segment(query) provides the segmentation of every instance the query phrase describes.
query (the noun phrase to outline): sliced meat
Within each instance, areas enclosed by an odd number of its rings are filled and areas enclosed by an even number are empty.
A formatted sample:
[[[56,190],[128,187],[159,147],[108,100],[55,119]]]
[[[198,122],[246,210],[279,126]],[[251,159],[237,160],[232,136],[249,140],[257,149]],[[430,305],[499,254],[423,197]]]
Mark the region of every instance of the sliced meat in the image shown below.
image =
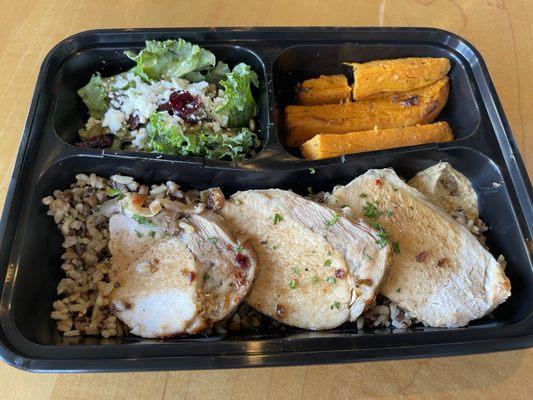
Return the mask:
[[[288,325],[314,330],[333,328],[349,320],[356,320],[367,304],[372,302],[386,269],[389,252],[389,246],[382,249],[376,244],[375,232],[364,223],[351,221],[332,209],[287,191],[272,189],[268,190],[252,190],[235,194],[224,206],[220,212],[242,236],[247,237],[257,252],[259,267],[255,283],[247,299],[248,303],[261,312]]]
[[[135,221],[132,217],[121,214],[115,214],[110,217],[109,224],[109,228],[110,238],[108,246],[113,258],[113,267],[114,271],[119,272],[126,268],[133,262],[141,257],[162,235],[162,229],[147,219],[145,223],[140,223]]]
[[[357,216],[364,216],[382,225],[391,239],[399,241],[398,251],[393,254],[391,268],[385,279],[381,291],[384,295],[401,306],[426,325],[437,327],[453,327],[462,326],[485,315],[510,296],[510,284],[502,267],[465,227],[455,222],[445,211],[433,204],[423,195],[400,179],[392,169],[369,170],[347,185],[335,188],[330,199],[331,204],[348,204]]]
[[[477,195],[469,180],[465,176],[455,169],[447,162],[439,162],[439,163],[416,174],[407,184],[414,187],[427,197],[431,202],[440,206],[450,214],[463,213],[468,221],[470,219],[475,221],[479,218],[478,211],[478,202]]]
[[[190,215],[175,222],[160,213],[152,218],[115,214],[110,217],[110,236],[109,247],[112,254],[112,268],[116,275],[117,288],[112,292],[112,303],[116,309],[124,310],[123,304],[143,304],[141,313],[137,308],[119,312],[115,314],[132,328],[133,333],[146,337],[161,337],[185,333],[196,333],[227,317],[240,303],[247,294],[253,282],[257,264],[253,250],[248,244],[241,244],[228,227],[222,217],[211,212],[196,215]],[[161,250],[165,263],[156,267],[149,276],[137,272],[138,266],[146,264],[147,260],[157,259]],[[178,300],[188,299],[188,304],[195,304],[194,315],[187,311],[184,316],[179,309],[175,317],[167,312]],[[189,286],[184,286],[172,281],[175,276],[184,275],[189,281]],[[180,230],[176,232],[174,228],[169,232],[169,226],[180,226]],[[169,244],[175,245],[175,249],[168,251]],[[186,267],[191,256],[194,263]],[[166,284],[162,280],[167,278],[173,279]],[[195,288],[193,292],[189,291],[191,284]],[[191,293],[200,299],[193,300]],[[158,303],[162,307],[160,312],[157,307]]]
[[[247,294],[253,282],[256,270],[256,258],[252,247],[247,243],[241,243],[229,228],[222,217],[210,212],[206,212],[199,215],[192,215],[181,220],[193,229],[182,229],[178,235],[201,264],[200,276],[203,282],[202,291],[205,298],[205,305],[204,316],[206,320],[215,322],[225,318],[236,308]]]
[[[131,328],[131,333],[144,337],[151,338],[172,336],[182,332],[194,333],[189,328],[203,312],[203,297],[201,293],[201,281],[198,277],[201,270],[201,266],[187,247],[177,238],[172,237],[165,239],[160,239],[139,258],[128,266],[116,279],[116,288],[111,295],[111,304],[116,315]]]

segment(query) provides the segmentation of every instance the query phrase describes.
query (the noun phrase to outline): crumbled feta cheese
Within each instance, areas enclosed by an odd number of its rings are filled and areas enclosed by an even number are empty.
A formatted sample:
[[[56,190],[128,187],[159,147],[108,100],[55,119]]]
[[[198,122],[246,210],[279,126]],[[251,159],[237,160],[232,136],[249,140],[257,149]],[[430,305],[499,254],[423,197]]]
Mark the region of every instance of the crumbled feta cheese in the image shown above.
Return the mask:
[[[140,128],[139,130],[135,130],[130,132],[133,138],[132,145],[137,149],[145,149],[147,146],[147,138],[148,140],[147,130],[144,128]]]
[[[121,128],[125,118],[124,114],[120,111],[112,108],[110,108],[105,114],[102,124],[103,127],[109,127],[111,132],[118,132]]]

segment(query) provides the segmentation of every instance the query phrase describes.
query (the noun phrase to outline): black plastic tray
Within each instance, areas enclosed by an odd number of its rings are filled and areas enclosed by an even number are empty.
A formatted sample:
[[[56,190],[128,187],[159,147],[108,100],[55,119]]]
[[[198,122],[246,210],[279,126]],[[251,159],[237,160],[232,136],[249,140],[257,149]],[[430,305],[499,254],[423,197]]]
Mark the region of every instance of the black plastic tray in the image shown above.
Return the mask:
[[[1,220],[0,277],[3,287],[0,309],[0,357],[9,364],[31,371],[100,371],[216,368],[323,363],[463,354],[529,347],[533,344],[533,268],[527,244],[531,238],[533,226],[532,188],[483,60],[471,45],[456,35],[441,30],[420,28],[194,28],[190,29],[152,29],[102,30],[84,32],[64,40],[49,53],[42,65]],[[177,339],[162,341],[128,337],[109,340],[61,338],[49,316],[56,286],[60,278],[61,236],[39,200],[56,189],[68,186],[79,172],[93,172],[105,176],[118,172],[136,177],[140,182],[151,183],[172,179],[190,188],[222,187],[226,194],[243,189],[272,187],[291,188],[304,193],[309,185],[316,190],[331,190],[334,185],[345,183],[370,168],[394,167],[405,179],[441,160],[448,160],[472,181],[478,194],[481,215],[490,228],[486,237],[494,255],[504,254],[509,263],[507,271],[512,284],[512,297],[494,312],[494,319],[485,318],[460,329],[437,329],[418,327],[408,331],[338,329],[324,332],[310,332],[293,329],[235,334],[227,337]],[[131,62],[121,52],[128,48],[141,48],[144,40],[182,37],[214,51],[218,58],[230,63],[244,61],[252,65],[260,77],[260,86],[257,92],[262,149],[255,158],[238,163],[119,151],[83,149],[73,146],[77,131],[86,117],[85,109],[75,93],[96,70],[108,75],[130,66]],[[293,99],[295,82],[322,73],[341,72],[341,61],[402,57],[407,56],[442,56],[452,60],[450,99],[440,118],[449,121],[458,139],[452,142],[401,148],[335,158],[314,162],[304,160],[284,148],[281,115],[284,106]]]

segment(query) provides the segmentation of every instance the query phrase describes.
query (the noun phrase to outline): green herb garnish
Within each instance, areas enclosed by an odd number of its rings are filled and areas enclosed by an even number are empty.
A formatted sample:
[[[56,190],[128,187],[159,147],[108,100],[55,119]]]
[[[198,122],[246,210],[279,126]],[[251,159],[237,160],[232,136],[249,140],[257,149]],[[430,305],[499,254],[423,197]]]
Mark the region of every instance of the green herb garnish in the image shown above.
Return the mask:
[[[362,211],[363,209],[364,216],[372,220],[376,219],[382,214],[377,207],[377,203],[367,202],[365,206],[364,205]]]
[[[324,263],[324,266],[331,266],[332,260],[330,259],[326,259]]]
[[[315,275],[312,279],[312,284],[318,284],[316,283],[320,282],[320,278],[319,277]]]
[[[274,245],[272,247],[275,251],[278,247],[279,249],[279,245]]]
[[[273,219],[274,226],[275,225],[279,222],[283,221],[283,216],[281,214],[277,213],[275,213]]]
[[[205,272],[202,278],[205,282],[207,280],[209,279],[209,275],[206,273]]]
[[[310,173],[311,174],[315,174],[316,172],[314,168],[310,168],[308,169]]]
[[[359,196],[361,198],[367,198],[367,197],[366,193],[360,193]]]
[[[215,237],[209,237],[208,239],[213,246],[215,246],[217,244],[217,240],[219,240]]]
[[[149,236],[152,238],[154,238],[156,233],[154,230],[150,230],[149,232]]]
[[[331,304],[330,309],[334,310],[332,309],[336,308],[338,311],[340,308],[340,303],[337,301],[335,301]]]
[[[139,238],[143,237],[143,234],[139,231],[135,230],[135,233],[138,238]]]
[[[106,191],[107,196],[112,198],[117,196],[122,193],[117,189],[109,187],[108,188],[107,186]]]
[[[401,290],[401,288],[397,288],[396,291],[397,292],[399,293]]]
[[[239,244],[236,249],[236,253],[241,253],[244,249],[243,244]]]
[[[335,284],[336,282],[336,278],[334,277],[327,277],[326,280],[327,283],[331,284]]]
[[[400,251],[400,246],[398,241],[396,241],[392,243],[393,252],[398,254],[402,251]]]
[[[294,267],[293,269],[292,267],[292,272],[297,275],[301,272],[300,271],[298,268]]]
[[[326,228],[331,226],[337,222],[339,218],[339,215],[335,212],[333,212],[332,217],[330,220],[326,220],[324,224]]]
[[[289,286],[291,289],[295,289],[296,287],[296,282],[293,280],[291,280],[289,284]]]
[[[363,256],[368,260],[370,260],[368,261],[372,260],[372,257],[365,252],[363,252]]]
[[[380,249],[384,248],[389,242],[389,236],[388,234],[382,226],[376,223],[375,223],[371,225],[377,229],[378,229],[377,235],[378,239],[377,238],[376,243],[379,245]]]
[[[137,214],[133,214],[131,218],[139,224],[149,225],[152,226],[154,225],[148,218]]]

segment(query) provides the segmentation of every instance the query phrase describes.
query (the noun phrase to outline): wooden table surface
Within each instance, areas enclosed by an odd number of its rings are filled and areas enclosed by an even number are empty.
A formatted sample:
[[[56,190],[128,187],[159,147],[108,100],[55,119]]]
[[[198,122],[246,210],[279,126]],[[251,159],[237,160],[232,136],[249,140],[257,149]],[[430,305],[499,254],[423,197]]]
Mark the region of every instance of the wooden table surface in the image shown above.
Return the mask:
[[[149,1],[24,0],[12,1],[0,0],[0,203],[3,203],[40,63],[52,46],[67,36],[86,29],[114,27],[256,26],[423,26],[443,28],[455,32],[473,43],[484,56],[530,175],[533,171],[533,115],[533,0],[451,0],[287,1],[278,0],[196,1]],[[73,375],[31,374],[0,364],[0,398],[5,399],[176,399],[180,398],[203,399],[295,399],[299,398],[328,399],[360,398],[403,399],[520,399],[533,398],[533,349],[520,351],[448,358],[322,366],[217,371]]]

